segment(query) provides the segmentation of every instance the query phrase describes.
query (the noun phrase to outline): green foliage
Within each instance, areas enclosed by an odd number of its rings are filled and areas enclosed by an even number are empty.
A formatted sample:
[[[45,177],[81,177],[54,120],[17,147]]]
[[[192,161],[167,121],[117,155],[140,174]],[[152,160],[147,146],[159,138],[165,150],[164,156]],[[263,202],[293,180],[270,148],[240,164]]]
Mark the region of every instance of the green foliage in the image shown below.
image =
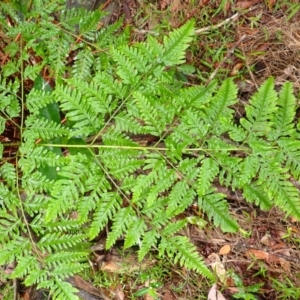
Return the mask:
[[[128,31],[118,32],[121,22],[96,30],[100,12],[71,11],[60,14],[60,23],[53,22],[53,17],[59,10],[59,6],[50,5],[38,15],[41,1],[35,0],[32,11],[23,10],[21,20],[14,7],[1,2],[0,7],[16,21],[17,27],[9,27],[3,22],[3,29],[13,41],[20,32],[23,39],[13,47],[7,47],[5,51],[10,54],[10,65],[6,64],[2,70],[0,87],[1,99],[0,130],[4,131],[6,121],[12,122],[21,132],[16,165],[7,160],[0,166],[0,239],[1,245],[0,264],[18,262],[10,278],[22,278],[26,285],[36,284],[40,288],[49,289],[53,299],[77,299],[76,290],[67,282],[67,278],[83,270],[87,265],[90,243],[105,227],[109,227],[106,248],[110,248],[122,237],[125,241],[124,248],[139,245],[138,257],[140,261],[153,249],[158,250],[158,254],[209,278],[213,276],[198,253],[196,247],[182,234],[188,223],[182,213],[190,206],[196,204],[212,226],[219,226],[224,232],[234,232],[240,227],[231,215],[226,195],[218,192],[219,185],[230,190],[240,190],[247,201],[267,210],[276,205],[287,214],[300,219],[299,191],[294,184],[300,177],[300,158],[299,127],[296,115],[296,101],[289,83],[284,84],[278,94],[275,90],[273,78],[268,79],[250,99],[245,116],[237,122],[234,118],[234,105],[238,102],[236,86],[230,78],[220,84],[213,82],[206,86],[198,85],[188,87],[175,77],[175,67],[185,61],[185,52],[193,38],[194,22],[190,21],[160,41],[150,37],[145,42],[128,45]],[[42,78],[40,71],[46,66],[56,83],[53,89]],[[136,139],[136,135],[153,138],[156,142],[146,147]],[[40,56],[41,60],[34,68],[28,65],[30,53]],[[35,84],[28,92],[23,91],[25,80],[34,80]],[[76,54],[72,65],[67,58],[74,50]],[[76,43],[75,32],[81,35],[82,42]],[[20,80],[12,79],[12,74],[20,74]],[[16,116],[21,116],[21,124],[15,124]],[[67,119],[62,123],[61,116]]]

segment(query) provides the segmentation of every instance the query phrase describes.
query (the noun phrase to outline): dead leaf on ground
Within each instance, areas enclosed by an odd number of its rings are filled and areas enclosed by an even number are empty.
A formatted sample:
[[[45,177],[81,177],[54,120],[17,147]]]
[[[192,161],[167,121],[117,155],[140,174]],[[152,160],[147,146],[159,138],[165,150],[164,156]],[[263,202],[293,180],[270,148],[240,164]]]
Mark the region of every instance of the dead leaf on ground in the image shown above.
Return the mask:
[[[208,259],[210,262],[211,267],[213,270],[217,275],[220,280],[220,282],[225,283],[226,279],[226,270],[224,265],[220,260],[219,254],[213,253],[208,256]]]
[[[172,293],[170,292],[172,291],[166,291],[164,294],[162,299],[165,300],[175,300],[176,299]]]
[[[236,3],[236,7],[239,8],[247,9],[259,3],[263,2],[263,0],[253,0],[251,1],[239,1]]]
[[[167,6],[169,6],[171,2],[171,0],[162,0],[158,3],[160,4],[160,8],[161,10],[165,10]]]
[[[269,246],[271,246],[272,242],[273,242],[272,239],[271,235],[268,233],[267,233],[261,238],[260,242],[264,245]]]
[[[125,296],[122,285],[120,284],[118,284],[115,286],[110,287],[110,290],[114,293],[115,299],[120,300],[124,300],[125,298]]]
[[[231,250],[231,246],[229,245],[224,245],[219,251],[219,255],[225,255],[229,254]]]
[[[173,0],[172,5],[171,3],[170,11],[173,13],[175,13],[179,10],[180,6],[180,0]]]
[[[208,296],[207,300],[226,300],[226,299],[222,294],[221,292],[217,290],[217,285],[215,284],[214,283],[210,290],[208,294]]]

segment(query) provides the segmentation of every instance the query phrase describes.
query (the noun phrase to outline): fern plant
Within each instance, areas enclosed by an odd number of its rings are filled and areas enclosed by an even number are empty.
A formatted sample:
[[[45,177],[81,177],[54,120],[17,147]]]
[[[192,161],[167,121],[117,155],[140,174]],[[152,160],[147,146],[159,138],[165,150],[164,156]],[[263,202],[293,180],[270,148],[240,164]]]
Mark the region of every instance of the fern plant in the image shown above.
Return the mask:
[[[9,27],[3,20],[1,24],[8,37],[18,42],[5,48],[10,60],[1,71],[1,133],[8,122],[19,128],[20,139],[14,164],[5,155],[5,148],[13,145],[2,143],[0,148],[3,158],[1,166],[0,198],[1,202],[0,237],[1,242],[0,265],[16,262],[16,266],[9,278],[21,278],[25,285],[48,289],[54,299],[78,299],[75,288],[67,282],[67,278],[86,269],[91,241],[110,224],[106,245],[109,250],[120,237],[124,239],[124,248],[139,245],[138,257],[140,261],[153,249],[157,249],[160,256],[168,258],[209,278],[214,278],[194,245],[182,234],[189,221],[181,215],[195,202],[211,223],[226,232],[236,232],[239,227],[237,221],[232,218],[226,196],[216,190],[218,185],[242,192],[246,200],[266,210],[276,205],[287,214],[300,219],[299,191],[295,185],[300,175],[300,160],[299,123],[295,113],[297,104],[290,83],[284,84],[278,94],[275,90],[273,78],[268,79],[251,98],[244,117],[237,121],[234,117],[234,106],[238,101],[236,86],[230,78],[220,84],[215,81],[206,86],[202,85],[188,86],[176,79],[176,66],[184,63],[186,50],[193,38],[194,24],[192,20],[159,41],[150,36],[145,42],[128,45],[129,31],[120,31],[121,22],[96,30],[100,12],[76,11],[62,13],[59,23],[53,22],[53,14],[58,12],[58,1],[43,11],[40,20],[36,15],[41,1],[36,0],[31,10],[25,11],[21,21],[16,8],[4,3],[0,4],[3,11],[15,19],[16,27]],[[136,137],[150,137],[156,142],[145,146]],[[76,44],[74,25],[79,24],[79,33],[83,42]],[[48,69],[50,77],[55,79],[55,88],[41,74]],[[29,64],[30,53],[39,58],[40,63]],[[76,54],[73,65],[68,65],[68,55]],[[34,83],[30,89],[26,89],[25,83],[29,80]],[[39,42],[32,32],[39,32]]]

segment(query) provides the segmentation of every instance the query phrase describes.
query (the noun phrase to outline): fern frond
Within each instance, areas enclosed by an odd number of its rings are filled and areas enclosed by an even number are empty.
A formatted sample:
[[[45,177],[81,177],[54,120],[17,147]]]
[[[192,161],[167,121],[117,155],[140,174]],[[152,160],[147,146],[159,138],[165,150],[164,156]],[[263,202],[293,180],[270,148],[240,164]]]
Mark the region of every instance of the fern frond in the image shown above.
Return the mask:
[[[0,167],[0,176],[6,183],[11,189],[15,188],[16,180],[17,180],[15,167],[13,164],[6,162]],[[0,198],[1,196],[1,191],[0,193]]]
[[[61,263],[51,270],[51,277],[58,278],[62,280],[69,277],[79,273],[83,271],[87,266],[86,264],[81,264],[77,262],[68,263],[67,261],[63,261],[65,262]]]
[[[77,300],[81,299],[75,294],[79,291],[75,288],[69,283],[60,279],[55,277],[50,279],[42,281],[40,279],[39,282],[40,282],[36,288],[41,289],[45,288],[50,290],[50,293],[54,299],[61,300]]]
[[[295,115],[296,109],[296,99],[293,93],[293,88],[292,83],[286,81],[282,87],[279,94],[278,103],[279,108],[276,114],[276,118],[274,118],[274,123],[271,131],[269,135],[269,140],[277,140],[282,137],[289,137],[294,136],[294,123],[293,123]]]
[[[72,75],[77,78],[76,79],[80,80],[87,81],[90,79],[91,75],[91,69],[93,65],[94,61],[94,57],[91,51],[85,49],[85,50],[80,51],[75,58],[74,66],[72,68]]]
[[[117,69],[116,72],[121,79],[124,84],[135,86],[137,82],[140,82],[140,76],[138,71],[135,66],[131,61],[131,60],[126,57],[122,51],[116,49],[112,49],[112,55],[117,65]]]
[[[241,125],[248,131],[248,138],[251,142],[252,137],[257,136],[257,137],[267,135],[271,130],[272,126],[274,117],[274,113],[277,109],[276,105],[277,101],[277,95],[274,89],[274,78],[270,78],[265,81],[263,85],[259,88],[258,92],[251,97],[249,104],[246,108],[246,113],[247,119],[244,118],[240,120]]]
[[[193,200],[195,199],[196,193],[186,181],[178,181],[173,187],[168,196],[168,206],[166,210],[166,216],[170,216],[169,217],[177,215],[184,211],[188,206],[192,204]]]
[[[284,155],[283,156],[282,163],[283,161],[284,166],[290,169],[292,174],[296,180],[300,180],[300,141],[290,138],[280,138],[282,139],[278,140],[278,144],[282,151]]]
[[[220,134],[227,130],[227,127],[222,126],[222,122],[225,122],[225,120],[231,119],[234,112],[229,106],[234,105],[237,101],[237,89],[232,80],[227,78],[222,84],[220,88],[213,97],[208,104],[205,113],[207,119],[207,123],[216,135]]]
[[[255,183],[248,184],[244,184],[243,187],[243,195],[247,201],[254,204],[259,206],[262,210],[266,210],[271,208],[272,206],[272,202],[271,200],[261,186],[257,185],[257,183],[253,182]]]
[[[119,31],[123,25],[123,21],[121,17],[113,23],[106,26],[104,26],[97,32],[96,39],[96,44],[98,48],[98,49],[102,49],[107,48],[107,47],[112,45],[119,46],[124,44],[128,45],[129,34],[128,30]],[[107,59],[107,55],[104,55],[105,59]],[[100,69],[103,65],[104,64],[100,64]],[[103,71],[106,69],[104,68],[101,70]],[[97,65],[97,68],[99,68],[99,65]]]
[[[97,118],[98,114],[95,110],[95,105],[91,105],[91,101],[84,96],[80,90],[77,90],[67,86],[59,85],[54,92],[54,95],[60,103],[60,106],[62,110],[66,111],[66,117],[69,121],[74,122],[73,128],[75,129],[75,136],[81,135],[85,136],[90,135],[96,132],[101,128],[102,122]]]
[[[48,267],[50,268],[54,268],[59,266],[63,264],[70,264],[70,266],[73,262],[75,264],[84,260],[85,261],[88,254],[87,251],[83,252],[75,251],[58,251],[60,252],[53,253],[45,258],[45,262]]]
[[[48,270],[39,268],[40,269],[35,269],[31,271],[29,275],[25,278],[24,283],[26,286],[30,286],[34,284],[42,284],[46,287],[50,287],[47,284],[48,279],[49,281],[49,277]]]
[[[29,242],[27,238],[24,238],[19,235],[15,234],[16,235],[9,235],[5,236],[10,238],[8,242],[7,239],[1,239],[5,244],[5,249],[1,247],[0,256],[0,261],[1,265],[3,265],[11,263],[15,261],[16,259],[24,256],[24,253],[28,254],[30,252],[31,248],[30,242]],[[6,233],[3,232],[4,236]]]
[[[152,134],[156,136],[160,136],[165,129],[166,125],[166,121],[164,115],[159,110],[159,105],[157,99],[151,98],[139,92],[134,92],[133,96],[135,100],[136,107],[137,105],[139,115],[142,117],[146,124],[145,123],[144,129],[145,129],[147,133]]]
[[[145,132],[143,128],[137,121],[134,117],[125,112],[122,112],[120,113],[114,117],[115,123],[115,130],[122,132],[130,132],[134,134],[141,134]]]
[[[172,169],[162,169],[157,173],[157,177],[161,179],[155,183],[150,189],[146,198],[147,206],[151,206],[153,204],[160,194],[166,191],[170,188],[172,187],[176,180],[176,174],[174,170]]]
[[[162,238],[161,242],[158,246],[160,257],[165,251],[169,257],[176,263],[178,262],[180,266],[186,266],[189,270],[194,270],[208,278],[213,278],[213,276],[205,265],[203,261],[198,254],[196,247],[192,244],[187,237],[183,236],[176,236],[174,237]]]
[[[258,182],[262,187],[265,193],[267,194],[269,198],[273,200],[276,206],[280,208],[288,214],[300,219],[300,209],[299,192],[297,189],[288,179],[290,176],[286,171],[286,169],[284,169],[274,160],[266,163],[262,163],[259,174],[259,178]],[[271,175],[272,180],[268,180]]]
[[[27,164],[31,169],[36,169],[42,166],[48,165],[58,167],[62,166],[66,164],[66,162],[62,157],[43,147],[39,147],[32,149],[32,151],[28,152],[26,158],[21,164],[22,168],[26,169]]]
[[[256,155],[248,155],[244,160],[240,162],[239,167],[240,171],[239,172],[239,177],[240,187],[243,187],[251,182],[255,177],[258,172],[260,165],[260,160],[258,156]]]
[[[109,220],[111,220],[116,213],[120,210],[121,206],[121,199],[119,195],[115,193],[104,193],[99,199],[97,207],[93,215],[93,220],[91,224],[90,228],[88,232],[89,237],[92,238],[96,237],[98,233],[102,230]]]
[[[114,245],[116,241],[121,235],[125,233],[128,228],[130,228],[133,223],[135,218],[135,214],[132,208],[130,207],[120,209],[114,216],[113,219],[113,223],[112,227],[111,232],[109,232],[106,243],[106,248],[108,249]]]
[[[200,168],[198,180],[198,185],[197,192],[199,197],[201,197],[205,195],[210,188],[212,182],[218,174],[219,172],[219,166],[217,162],[213,159],[211,158],[207,158],[202,161],[202,164]]]
[[[65,128],[60,124],[53,121],[42,118],[36,118],[36,115],[33,115],[26,120],[26,124],[27,128],[24,133],[24,138],[26,139],[30,137],[30,139],[38,139],[49,140],[55,137],[60,137],[68,135],[70,131],[66,128]]]
[[[65,249],[71,249],[85,240],[86,236],[85,234],[63,234],[59,232],[53,232],[44,235],[37,244],[39,248],[50,253]]]
[[[51,103],[54,102],[51,92],[47,91],[43,89],[37,89],[33,88],[27,96],[26,103],[27,107],[32,114],[39,114],[39,110],[43,107],[47,106],[46,105]]]
[[[39,267],[39,262],[38,262],[36,257],[31,255],[28,253],[25,254],[27,255],[20,257],[17,261],[17,265],[12,274],[11,275],[12,278],[21,278],[27,275],[31,270],[40,268]]]
[[[180,28],[170,33],[169,36],[165,36],[163,42],[163,46],[164,50],[162,56],[158,57],[158,62],[160,62],[167,66],[171,66],[184,63],[185,57],[185,52],[189,45],[192,40],[194,33],[194,22],[192,19]]]
[[[17,195],[11,192],[10,188],[2,182],[0,182],[0,204],[1,202],[1,206],[8,210],[6,211],[4,209],[5,214],[3,215],[7,216],[5,215],[9,216],[7,213],[7,211],[14,213],[16,213],[16,205],[17,205],[19,201]]]
[[[107,73],[108,72],[100,72],[96,74],[94,78],[93,83],[97,85],[100,85],[101,89],[102,90],[109,95],[114,96],[114,95],[118,97],[120,99],[124,99],[129,93],[130,87],[129,85],[125,85],[122,81],[115,79],[112,75]]]
[[[214,226],[220,226],[223,231],[228,232],[235,232],[238,230],[238,226],[237,221],[233,220],[228,211],[228,203],[224,199],[225,195],[220,193],[216,193],[212,188],[207,194],[202,197],[199,197],[198,202],[199,207],[207,214],[209,220],[213,220]]]
[[[128,230],[125,236],[124,249],[130,248],[132,246],[138,244],[138,245],[141,244],[141,238],[144,234],[147,229],[147,226],[144,220],[143,219],[139,219],[136,217],[135,216],[134,221],[128,229]]]
[[[138,258],[139,262],[141,262],[149,251],[150,251],[153,246],[155,246],[160,236],[157,231],[153,230],[150,230],[144,234],[143,237],[142,242],[139,244],[140,248],[138,252]]]
[[[180,231],[181,229],[187,225],[187,220],[185,219],[181,220],[177,220],[179,221],[169,223],[167,226],[165,226],[161,233],[162,236],[172,236],[176,233]]]
[[[175,98],[177,104],[181,106],[179,107],[186,108],[193,107],[199,109],[203,109],[205,104],[207,104],[210,100],[210,98],[215,90],[217,86],[217,82],[216,81],[212,81],[211,83],[206,86],[199,85],[199,86],[190,87],[185,89],[181,89],[179,95]],[[181,114],[178,115],[181,116]]]

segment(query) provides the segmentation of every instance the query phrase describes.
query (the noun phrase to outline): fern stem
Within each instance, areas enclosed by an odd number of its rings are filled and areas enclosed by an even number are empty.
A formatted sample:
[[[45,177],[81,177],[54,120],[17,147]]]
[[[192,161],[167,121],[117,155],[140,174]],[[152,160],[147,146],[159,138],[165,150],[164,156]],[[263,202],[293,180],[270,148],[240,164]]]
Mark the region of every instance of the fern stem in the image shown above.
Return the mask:
[[[83,148],[110,149],[137,150],[150,151],[167,151],[170,149],[163,147],[152,147],[134,146],[130,146],[108,145],[83,145],[55,144],[48,143],[44,144],[39,144],[39,146],[49,147],[70,148]],[[213,152],[217,150],[213,148],[187,148],[182,151],[185,152],[201,152],[199,151],[208,152]],[[249,151],[249,148],[244,147],[242,148],[234,147],[232,148],[218,149],[218,151]]]

